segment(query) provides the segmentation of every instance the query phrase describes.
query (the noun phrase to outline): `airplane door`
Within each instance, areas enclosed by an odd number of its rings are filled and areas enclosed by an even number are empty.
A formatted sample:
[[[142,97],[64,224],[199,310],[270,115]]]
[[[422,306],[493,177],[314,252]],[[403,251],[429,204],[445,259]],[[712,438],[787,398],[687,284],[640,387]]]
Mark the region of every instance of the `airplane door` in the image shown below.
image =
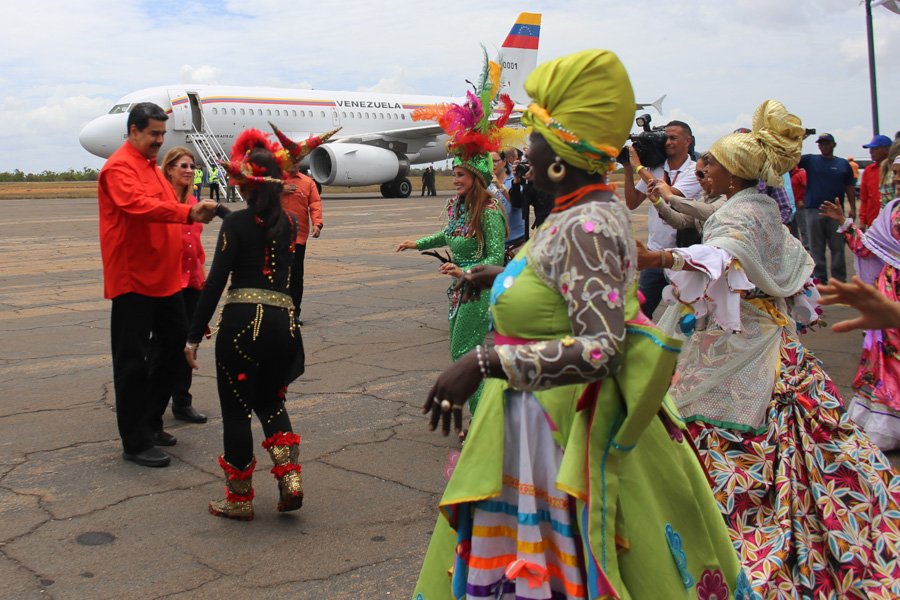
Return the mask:
[[[336,108],[332,108],[331,110],[332,114],[333,124],[334,127],[339,127],[340,125],[339,114],[337,109]]]
[[[168,92],[172,109],[172,122],[174,131],[191,131],[193,123],[191,104],[186,94],[180,90],[169,90]]]
[[[189,100],[191,115],[191,121],[194,128],[198,131],[204,131],[204,126],[202,109],[202,105],[200,101],[199,94],[196,92],[186,92]]]

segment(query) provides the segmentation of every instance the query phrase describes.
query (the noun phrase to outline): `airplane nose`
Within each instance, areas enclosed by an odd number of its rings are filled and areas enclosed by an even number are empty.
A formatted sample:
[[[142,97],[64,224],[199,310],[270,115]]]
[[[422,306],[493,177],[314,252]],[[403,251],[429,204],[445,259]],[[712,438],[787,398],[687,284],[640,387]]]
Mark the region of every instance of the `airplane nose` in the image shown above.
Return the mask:
[[[97,156],[107,158],[121,145],[125,137],[125,115],[104,115],[89,122],[81,131],[79,135],[79,142],[84,149]]]

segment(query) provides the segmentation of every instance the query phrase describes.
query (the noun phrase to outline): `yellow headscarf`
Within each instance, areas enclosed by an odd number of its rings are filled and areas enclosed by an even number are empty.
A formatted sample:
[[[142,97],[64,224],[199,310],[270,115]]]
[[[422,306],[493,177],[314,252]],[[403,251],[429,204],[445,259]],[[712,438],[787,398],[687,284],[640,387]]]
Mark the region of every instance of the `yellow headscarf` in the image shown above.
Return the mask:
[[[714,143],[709,151],[715,158],[729,173],[746,180],[759,179],[765,181],[768,186],[783,186],[783,175],[798,163],[801,155],[803,138],[806,133],[798,116],[789,113],[780,102],[773,100],[766,100],[756,110],[753,118],[752,129],[749,133],[735,133],[724,136]]]
[[[540,64],[525,81],[525,89],[533,101],[522,118],[523,123],[532,127],[547,140],[553,149],[565,162],[592,173],[603,173],[611,168],[630,131],[635,109],[634,93],[624,66],[616,55],[608,50],[587,50]]]

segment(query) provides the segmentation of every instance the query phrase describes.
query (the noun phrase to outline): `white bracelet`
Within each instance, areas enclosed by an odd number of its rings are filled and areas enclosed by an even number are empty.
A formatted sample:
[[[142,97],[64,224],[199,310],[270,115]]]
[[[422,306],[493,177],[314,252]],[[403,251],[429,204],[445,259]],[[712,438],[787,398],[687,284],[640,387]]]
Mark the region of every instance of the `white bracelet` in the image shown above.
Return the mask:
[[[486,354],[486,350],[483,350],[481,345],[477,345],[475,349],[476,351],[476,355],[480,371],[483,379],[487,379],[489,375]]]
[[[684,257],[678,252],[672,251],[671,254],[673,259],[673,263],[670,269],[674,271],[679,271],[683,270],[686,262]]]

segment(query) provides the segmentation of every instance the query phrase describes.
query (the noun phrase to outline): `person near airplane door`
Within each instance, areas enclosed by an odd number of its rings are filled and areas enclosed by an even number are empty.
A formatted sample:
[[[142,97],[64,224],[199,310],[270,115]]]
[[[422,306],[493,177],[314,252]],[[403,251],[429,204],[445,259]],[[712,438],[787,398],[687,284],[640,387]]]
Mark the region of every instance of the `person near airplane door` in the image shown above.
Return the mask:
[[[159,105],[147,102],[135,104],[129,113],[126,125],[127,139],[102,167],[98,182],[99,234],[104,276],[104,297],[112,301],[110,330],[117,423],[123,447],[123,458],[142,466],[165,467],[170,463],[170,456],[155,446],[172,446],[176,440],[153,426],[152,421],[157,409],[156,400],[170,397],[180,349],[186,339],[187,321],[182,294],[181,260],[182,250],[181,225],[187,223],[208,222],[213,218],[216,204],[205,200],[192,205],[179,203],[172,187],[157,167],[156,158],[165,138],[167,114]],[[160,360],[151,363],[151,337],[158,343]]]

